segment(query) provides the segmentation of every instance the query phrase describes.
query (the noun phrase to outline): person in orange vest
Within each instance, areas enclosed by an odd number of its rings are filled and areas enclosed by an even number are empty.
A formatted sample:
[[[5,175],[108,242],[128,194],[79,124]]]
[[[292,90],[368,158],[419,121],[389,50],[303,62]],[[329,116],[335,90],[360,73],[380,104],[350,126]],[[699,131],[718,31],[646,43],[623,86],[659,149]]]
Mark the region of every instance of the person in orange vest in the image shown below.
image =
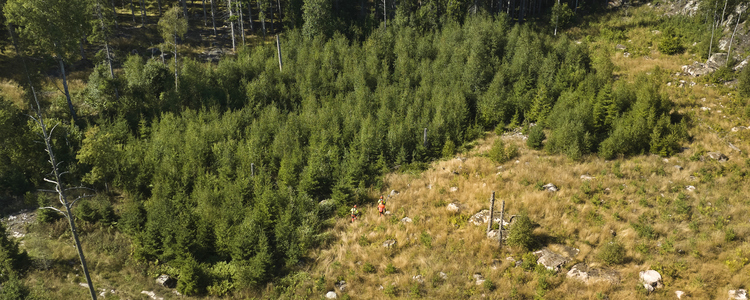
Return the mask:
[[[381,197],[380,195],[380,199],[378,201],[378,206],[379,216],[384,216],[385,208],[385,204],[386,202],[382,195]]]
[[[351,222],[353,223],[356,218],[357,220],[357,216],[359,213],[355,204],[354,206],[351,210]]]

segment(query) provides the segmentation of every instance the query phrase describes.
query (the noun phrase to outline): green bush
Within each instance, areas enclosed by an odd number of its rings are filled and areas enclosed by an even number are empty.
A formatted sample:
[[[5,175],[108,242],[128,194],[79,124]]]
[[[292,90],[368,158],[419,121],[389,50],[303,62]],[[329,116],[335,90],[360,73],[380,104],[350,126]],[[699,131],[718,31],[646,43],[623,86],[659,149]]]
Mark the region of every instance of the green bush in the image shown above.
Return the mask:
[[[368,262],[364,264],[362,270],[366,273],[375,273],[376,271],[376,270],[375,266]]]
[[[56,221],[62,217],[62,215],[56,211],[55,211],[51,209],[38,209],[37,212],[37,222],[41,224],[48,224],[53,222]]]
[[[388,263],[385,269],[385,273],[388,274],[393,274],[397,272],[397,270],[392,263]]]
[[[523,215],[518,216],[516,221],[510,226],[510,231],[508,237],[506,241],[508,245],[521,247],[526,250],[531,250],[535,242],[533,234],[533,225],[530,219],[526,214],[521,214]]]
[[[681,38],[673,33],[667,30],[663,35],[658,44],[658,49],[661,53],[665,54],[670,55],[678,54],[684,52],[684,48],[681,43]]]
[[[200,290],[200,267],[196,261],[192,258],[188,258],[183,263],[180,269],[180,273],[177,284],[177,290],[184,295],[189,296],[195,295],[199,294]]]
[[[532,127],[526,142],[529,147],[533,149],[537,149],[538,150],[543,148],[543,142],[546,137],[541,126],[537,125],[537,126]]]
[[[394,297],[398,295],[398,290],[396,286],[394,285],[387,285],[384,289],[384,294],[391,297]]]
[[[598,257],[606,263],[606,264],[611,265],[622,264],[625,260],[625,249],[623,245],[615,240],[612,240],[608,242],[599,250]]]
[[[495,290],[496,288],[496,286],[493,281],[492,281],[488,279],[483,282],[483,287],[489,291],[491,292]]]
[[[453,156],[455,152],[455,144],[452,140],[448,139],[445,143],[443,148],[441,152],[441,156],[444,158],[448,158]]]
[[[498,163],[501,163],[505,161],[505,145],[503,141],[502,142],[502,138],[498,137],[494,142],[489,153],[489,158],[494,161]]]
[[[744,67],[746,68],[743,68],[739,75],[738,82],[738,89],[740,96],[745,97],[750,97],[750,68],[748,67]]]

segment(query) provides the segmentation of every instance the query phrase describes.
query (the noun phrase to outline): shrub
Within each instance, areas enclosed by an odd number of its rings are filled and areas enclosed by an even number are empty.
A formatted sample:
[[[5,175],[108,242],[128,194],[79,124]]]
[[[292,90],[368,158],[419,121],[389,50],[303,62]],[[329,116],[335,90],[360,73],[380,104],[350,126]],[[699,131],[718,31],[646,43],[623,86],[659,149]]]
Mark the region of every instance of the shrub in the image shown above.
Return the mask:
[[[420,235],[420,241],[425,247],[430,248],[431,248],[432,238],[427,232],[423,231]]]
[[[488,279],[483,282],[483,287],[489,291],[494,291],[496,289],[496,285],[492,281]]]
[[[445,143],[443,148],[441,152],[441,156],[445,158],[452,157],[455,152],[455,144],[452,140],[448,139]]]
[[[496,162],[501,163],[505,161],[504,159],[505,155],[505,145],[501,138],[497,138],[493,144],[493,145],[489,153],[489,158]]]
[[[611,240],[604,245],[600,250],[598,256],[599,258],[609,265],[622,264],[625,260],[625,249],[623,245],[615,240]]]
[[[546,137],[541,126],[537,125],[537,126],[532,127],[526,142],[529,147],[537,150],[542,149],[543,145],[543,142]]]
[[[394,297],[398,294],[398,290],[395,285],[389,285],[384,288],[384,294],[388,296]]]
[[[363,271],[366,273],[375,273],[376,271],[375,266],[368,262],[363,265]]]
[[[738,88],[740,96],[746,97],[750,97],[750,68],[745,67],[741,72],[740,72],[738,80]]]
[[[685,48],[681,45],[681,41],[680,37],[669,31],[667,31],[660,40],[658,44],[658,50],[663,53],[669,55],[678,54],[683,52]]]
[[[198,294],[200,290],[199,287],[200,278],[199,274],[200,272],[200,268],[197,262],[191,258],[187,258],[180,269],[180,275],[177,284],[177,290],[184,295],[189,296]]]
[[[526,250],[531,250],[534,244],[534,238],[532,234],[533,230],[533,225],[530,219],[526,214],[521,214],[515,222],[515,223],[511,225],[510,231],[508,237],[506,241],[508,245],[521,247]]]
[[[385,273],[388,274],[393,274],[397,272],[397,270],[392,263],[390,263],[386,266],[385,271]]]

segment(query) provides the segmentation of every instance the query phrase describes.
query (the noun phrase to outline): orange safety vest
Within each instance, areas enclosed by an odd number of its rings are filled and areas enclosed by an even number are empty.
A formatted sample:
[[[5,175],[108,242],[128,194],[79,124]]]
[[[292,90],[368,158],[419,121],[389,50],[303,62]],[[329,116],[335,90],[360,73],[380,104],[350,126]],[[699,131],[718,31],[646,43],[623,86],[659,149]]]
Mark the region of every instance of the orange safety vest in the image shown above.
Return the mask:
[[[381,203],[381,204],[378,205],[378,208],[379,212],[383,213],[382,212],[384,211],[385,205]]]

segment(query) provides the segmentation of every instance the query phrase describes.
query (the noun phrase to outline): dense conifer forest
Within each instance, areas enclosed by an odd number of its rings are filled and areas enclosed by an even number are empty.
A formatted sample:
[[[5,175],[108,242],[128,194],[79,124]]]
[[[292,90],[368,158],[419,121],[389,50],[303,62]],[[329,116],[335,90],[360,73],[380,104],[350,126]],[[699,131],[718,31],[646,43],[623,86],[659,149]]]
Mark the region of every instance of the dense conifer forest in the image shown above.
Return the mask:
[[[689,141],[690,116],[683,114],[654,78],[670,72],[656,68],[619,81],[610,51],[596,51],[592,39],[566,30],[615,11],[599,1],[361,1],[320,0],[256,1],[208,1],[0,0],[3,9],[2,78],[16,82],[18,88],[0,94],[0,197],[6,214],[23,207],[59,207],[56,196],[42,193],[50,166],[38,135],[42,130],[28,117],[39,102],[45,123],[58,126],[51,134],[51,143],[69,186],[87,187],[73,194],[93,196],[78,201],[72,213],[86,235],[103,230],[123,235],[131,246],[126,260],[177,277],[177,291],[188,296],[223,296],[250,290],[261,294],[267,284],[290,278],[313,259],[311,252],[337,242],[329,233],[334,219],[347,218],[352,205],[371,205],[385,188],[383,177],[392,172],[422,172],[432,163],[472,149],[473,143],[490,132],[500,135],[519,128],[529,136],[529,147],[579,163],[593,158],[616,160],[652,154],[671,158]],[[30,267],[28,254],[18,250],[18,245],[2,236],[0,247],[0,283],[4,282],[2,293],[16,297],[40,297],[34,287],[23,284],[20,278]],[[193,50],[211,44],[237,49],[216,62],[206,62]],[[52,209],[38,209],[39,225],[60,228],[67,223]],[[516,156],[517,148],[502,146],[488,156],[500,164]],[[144,42],[128,48],[128,39],[145,39],[153,46],[145,50]],[[675,29],[688,38],[685,29]]]

